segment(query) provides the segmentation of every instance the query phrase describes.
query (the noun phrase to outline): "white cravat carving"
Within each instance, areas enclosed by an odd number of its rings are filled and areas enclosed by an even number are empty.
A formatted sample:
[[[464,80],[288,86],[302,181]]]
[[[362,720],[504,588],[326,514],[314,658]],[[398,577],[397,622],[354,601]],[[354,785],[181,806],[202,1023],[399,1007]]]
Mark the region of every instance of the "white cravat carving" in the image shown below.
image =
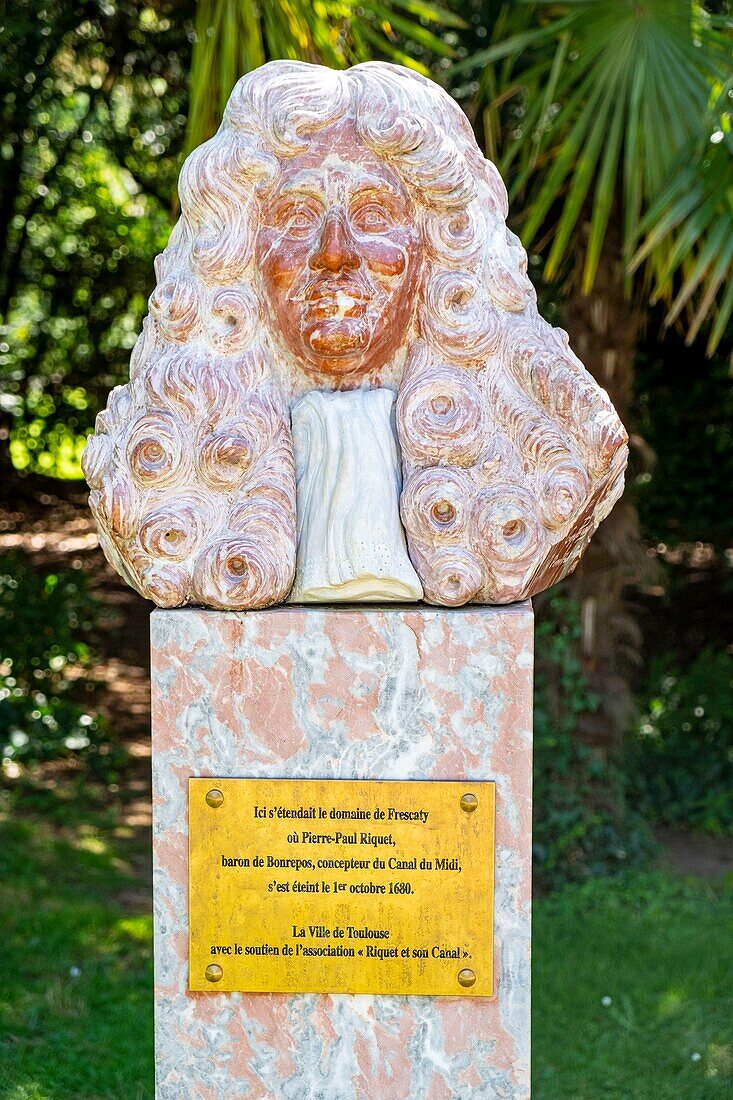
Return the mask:
[[[297,545],[296,578],[289,602],[335,602],[416,601],[423,597],[422,585],[408,557],[404,533],[399,519],[400,463],[392,418],[395,393],[385,388],[344,392],[310,392],[291,409],[297,490]]]

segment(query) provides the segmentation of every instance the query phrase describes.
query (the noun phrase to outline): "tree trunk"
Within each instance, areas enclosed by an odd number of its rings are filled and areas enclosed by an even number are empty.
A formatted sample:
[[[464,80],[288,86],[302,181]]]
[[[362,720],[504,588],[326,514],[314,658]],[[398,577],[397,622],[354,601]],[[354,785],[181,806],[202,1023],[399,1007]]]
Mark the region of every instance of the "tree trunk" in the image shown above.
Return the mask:
[[[580,731],[584,740],[605,752],[618,745],[634,709],[629,673],[639,662],[640,633],[625,599],[625,588],[649,578],[654,571],[641,540],[637,512],[629,490],[630,479],[638,472],[643,452],[641,439],[634,433],[633,418],[634,369],[637,346],[645,314],[625,296],[620,224],[610,224],[593,292],[584,296],[580,291],[580,271],[576,272],[564,309],[572,348],[600,384],[606,389],[630,435],[630,460],[625,494],[601,525],[575,574],[567,582],[569,593],[581,603],[582,657],[591,687],[601,700],[598,712],[584,716]],[[574,255],[581,256],[585,249],[579,248]]]

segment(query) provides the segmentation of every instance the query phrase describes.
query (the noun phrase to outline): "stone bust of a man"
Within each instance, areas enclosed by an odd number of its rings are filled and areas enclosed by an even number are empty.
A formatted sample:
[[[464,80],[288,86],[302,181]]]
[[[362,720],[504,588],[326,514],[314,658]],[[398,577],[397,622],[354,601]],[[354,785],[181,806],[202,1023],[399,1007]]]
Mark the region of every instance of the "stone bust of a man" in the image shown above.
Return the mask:
[[[181,217],[155,267],[158,281],[132,360],[129,384],[114,390],[85,452],[84,467],[105,553],[131,585],[160,605],[250,609],[290,599],[425,599],[436,604],[503,603],[533,595],[573,569],[594,530],[622,492],[627,436],[607,397],[569,349],[567,337],[540,318],[520,242],[506,229],[506,191],[495,167],[483,158],[463,112],[439,86],[401,67],[371,62],[342,73],[294,62],[273,62],[243,78],[233,90],[220,131],[187,159],[180,178]]]

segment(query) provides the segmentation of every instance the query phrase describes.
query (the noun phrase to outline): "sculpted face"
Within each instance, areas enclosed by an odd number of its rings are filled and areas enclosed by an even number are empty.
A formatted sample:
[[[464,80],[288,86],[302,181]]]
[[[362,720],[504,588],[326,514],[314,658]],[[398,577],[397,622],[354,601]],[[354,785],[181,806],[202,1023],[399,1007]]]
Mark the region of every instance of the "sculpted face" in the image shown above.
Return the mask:
[[[311,143],[307,151],[285,162],[276,183],[264,202],[256,245],[256,255],[274,325],[305,370],[339,376],[377,372],[401,345],[411,316],[420,268],[420,238],[413,205],[403,184],[386,163],[366,148],[350,128],[332,129]]]

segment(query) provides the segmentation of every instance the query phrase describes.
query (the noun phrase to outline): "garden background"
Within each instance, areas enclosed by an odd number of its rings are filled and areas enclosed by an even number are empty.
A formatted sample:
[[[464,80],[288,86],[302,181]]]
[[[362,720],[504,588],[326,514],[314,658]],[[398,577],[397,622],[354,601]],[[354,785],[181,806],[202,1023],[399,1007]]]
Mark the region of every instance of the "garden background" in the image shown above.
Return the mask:
[[[411,65],[445,85],[467,111],[483,149],[499,166],[510,190],[511,224],[523,239],[545,317],[569,330],[572,346],[611,395],[630,431],[631,457],[626,496],[602,526],[578,574],[538,599],[535,802],[534,1095],[539,1098],[719,1098],[733,1094],[733,542],[730,519],[733,454],[731,354],[733,331],[733,14],[728,1],[632,0],[502,3],[485,0],[213,0],[172,2],[17,0],[0,13],[0,760],[0,1100],[44,1100],[152,1097],[152,1044],[148,619],[151,608],[110,571],[99,549],[78,460],[110,387],[122,383],[154,282],[153,263],[176,218],[175,183],[185,152],[212,134],[237,76],[271,58],[295,57],[339,67],[375,57]]]

